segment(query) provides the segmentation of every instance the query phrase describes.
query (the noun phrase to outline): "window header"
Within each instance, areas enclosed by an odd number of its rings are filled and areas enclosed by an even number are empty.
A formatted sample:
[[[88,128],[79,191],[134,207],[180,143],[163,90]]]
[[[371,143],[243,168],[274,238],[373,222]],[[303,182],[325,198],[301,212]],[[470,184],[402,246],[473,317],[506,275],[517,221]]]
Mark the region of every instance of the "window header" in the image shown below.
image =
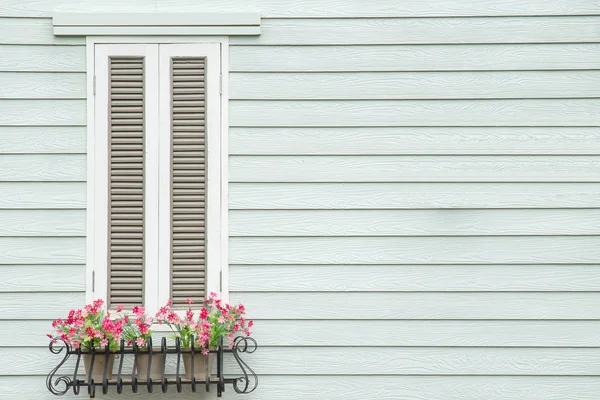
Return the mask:
[[[57,12],[53,17],[53,31],[55,36],[94,36],[171,35],[221,35],[225,36],[242,35],[260,35],[260,13],[244,12],[186,13],[92,13]]]

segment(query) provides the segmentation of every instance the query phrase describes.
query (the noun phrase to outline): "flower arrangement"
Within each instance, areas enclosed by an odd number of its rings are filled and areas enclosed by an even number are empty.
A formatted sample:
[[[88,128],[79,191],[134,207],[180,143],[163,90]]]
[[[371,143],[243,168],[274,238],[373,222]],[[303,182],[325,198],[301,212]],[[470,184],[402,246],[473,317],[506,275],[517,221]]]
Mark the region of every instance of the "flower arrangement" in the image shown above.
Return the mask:
[[[51,334],[47,334],[51,341],[56,342],[59,338],[75,349],[81,348],[84,349],[107,347],[112,351],[118,350],[123,336],[126,323],[125,318],[121,315],[122,307],[117,310],[117,319],[113,319],[111,314],[103,308],[104,301],[99,299],[87,305],[82,309],[70,310],[66,319],[57,319],[52,322],[52,326],[54,330]]]
[[[194,347],[201,349],[202,354],[208,354],[210,348],[216,347],[221,337],[227,337],[231,348],[236,335],[240,333],[250,337],[253,321],[245,319],[245,307],[241,304],[234,306],[224,303],[213,291],[196,315],[192,309],[192,300],[188,299],[189,306],[183,318],[173,310],[171,300],[159,310],[155,317],[147,316],[145,307],[135,306],[131,312],[124,311],[123,306],[117,306],[116,313],[112,314],[103,307],[104,301],[99,299],[81,309],[70,310],[66,319],[55,319],[52,324],[54,331],[47,335],[53,342],[60,339],[75,349],[109,348],[110,352],[119,350],[122,338],[129,347],[135,342],[136,346],[145,347],[153,332],[151,328],[154,323],[164,324],[170,327],[173,332],[172,338],[179,338],[183,347],[191,347],[194,337]]]
[[[135,339],[135,344],[140,347],[146,347],[149,338],[153,332],[151,328],[154,322],[153,318],[146,315],[146,311],[144,307],[138,306],[134,306],[132,310],[133,316],[126,315],[124,319],[126,323],[126,334],[124,335],[128,346],[132,345],[132,344]]]
[[[170,301],[156,313],[156,323],[168,325],[174,333],[173,338],[179,338],[183,347],[192,347],[191,338],[195,338],[194,348],[201,348],[201,353],[205,355],[209,353],[209,349],[216,346],[221,337],[227,337],[232,348],[236,333],[242,332],[248,337],[251,333],[250,329],[253,325],[253,321],[245,319],[245,307],[241,304],[234,306],[223,303],[216,293],[212,292],[201,309],[196,319],[192,308],[193,300],[187,299],[189,306],[184,317],[180,317],[172,308],[172,302]]]

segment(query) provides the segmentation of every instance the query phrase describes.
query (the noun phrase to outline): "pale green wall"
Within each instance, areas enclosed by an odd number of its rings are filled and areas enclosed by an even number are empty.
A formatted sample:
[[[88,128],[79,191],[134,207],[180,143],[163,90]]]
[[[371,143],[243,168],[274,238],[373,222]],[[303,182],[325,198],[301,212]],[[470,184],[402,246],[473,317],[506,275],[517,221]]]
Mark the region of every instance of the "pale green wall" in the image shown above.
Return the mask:
[[[262,36],[230,39],[230,285],[233,301],[243,301],[256,321],[255,336],[262,348],[249,361],[260,375],[260,388],[248,400],[362,400],[369,397],[384,400],[596,400],[600,391],[600,42],[600,6],[593,0],[427,0],[203,0],[201,8],[196,0],[116,1],[85,0],[70,9],[116,11],[262,11]],[[85,248],[85,50],[83,38],[54,38],[51,28],[51,11],[67,1],[0,0],[0,377],[0,399],[52,399],[44,386],[44,376],[57,362],[45,348],[49,320],[84,302]],[[125,396],[111,398],[194,398],[173,394]]]

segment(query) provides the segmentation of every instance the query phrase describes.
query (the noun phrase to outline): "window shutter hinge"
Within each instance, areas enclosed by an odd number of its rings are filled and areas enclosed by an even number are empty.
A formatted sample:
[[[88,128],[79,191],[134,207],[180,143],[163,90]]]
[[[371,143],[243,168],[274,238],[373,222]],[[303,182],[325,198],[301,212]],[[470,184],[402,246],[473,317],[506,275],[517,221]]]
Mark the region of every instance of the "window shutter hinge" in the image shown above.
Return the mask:
[[[95,271],[92,271],[92,291],[94,294],[95,290]]]
[[[223,74],[219,75],[219,94],[222,94],[223,92],[223,82],[222,75]]]
[[[96,93],[96,77],[94,74],[93,79],[93,94],[95,97]]]

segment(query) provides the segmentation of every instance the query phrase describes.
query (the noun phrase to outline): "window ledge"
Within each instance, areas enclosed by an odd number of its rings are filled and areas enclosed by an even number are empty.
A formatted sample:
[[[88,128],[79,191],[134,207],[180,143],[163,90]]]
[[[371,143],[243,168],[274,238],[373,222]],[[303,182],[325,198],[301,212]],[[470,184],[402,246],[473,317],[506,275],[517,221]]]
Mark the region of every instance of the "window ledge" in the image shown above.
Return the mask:
[[[53,31],[55,36],[91,36],[116,35],[120,36],[151,35],[195,35],[221,35],[225,36],[242,35],[260,35],[260,13],[244,12],[194,13],[87,13],[58,12],[53,17]]]

